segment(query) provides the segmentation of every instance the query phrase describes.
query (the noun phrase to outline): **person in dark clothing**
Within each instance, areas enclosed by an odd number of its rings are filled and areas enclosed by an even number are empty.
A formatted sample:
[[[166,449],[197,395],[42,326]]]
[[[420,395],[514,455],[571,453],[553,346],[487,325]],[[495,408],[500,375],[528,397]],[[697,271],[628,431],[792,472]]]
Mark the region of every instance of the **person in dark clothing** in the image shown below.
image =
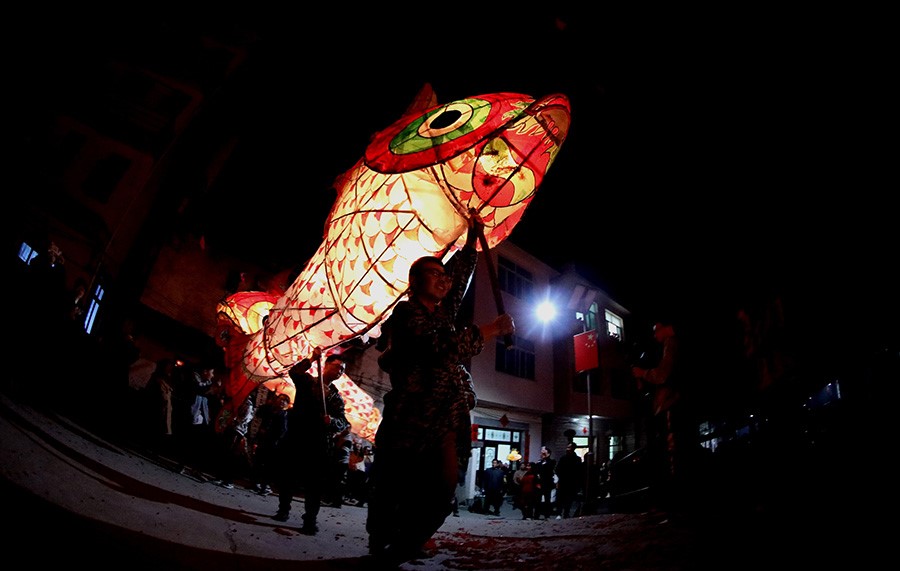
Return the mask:
[[[555,472],[558,480],[557,487],[557,503],[560,513],[556,518],[569,518],[574,504],[583,486],[584,481],[583,462],[576,452],[576,445],[570,441],[567,445],[565,454],[558,460]]]
[[[347,429],[350,425],[345,415],[345,404],[340,392],[332,383],[344,373],[346,363],[339,354],[329,355],[322,366],[322,382],[328,385],[324,390],[318,379],[307,373],[313,361],[320,362],[321,349],[317,347],[313,352],[312,360],[304,359],[291,368],[289,374],[296,387],[296,394],[293,407],[287,412],[287,429],[279,445],[279,472],[276,478],[279,494],[279,508],[273,519],[280,521],[288,521],[294,494],[299,485],[303,486],[305,507],[301,532],[313,536],[318,531],[317,518],[329,471],[329,454],[334,435]]]
[[[682,450],[684,446],[685,432],[679,375],[680,347],[674,324],[670,319],[660,318],[653,324],[653,337],[662,347],[662,354],[656,366],[651,368],[633,367],[632,372],[641,390],[649,389],[652,395],[652,412],[649,421],[648,443],[647,447],[651,472],[651,494],[658,509],[665,509],[671,507],[670,503],[674,498],[674,488],[682,467]]]
[[[252,464],[247,435],[249,428],[255,414],[255,392],[246,397],[221,433],[216,433],[216,441],[220,447],[217,472],[221,478],[213,481],[214,484],[232,490],[236,478],[249,474]]]
[[[438,257],[422,257],[410,266],[408,299],[402,300],[396,305],[385,327],[389,345],[379,359],[379,366],[390,375],[391,390],[385,395],[383,417],[375,438],[376,451],[367,523],[370,551],[380,564],[395,566],[418,556],[423,546],[450,514],[460,471],[466,466],[471,455],[471,412],[476,400],[471,377],[463,363],[481,352],[488,338],[514,333],[512,317],[505,313],[484,326],[459,323],[457,317],[462,300],[472,277],[477,259],[476,241],[483,231],[483,223],[477,214],[471,213],[466,244],[444,265]]]
[[[540,458],[535,467],[537,473],[541,484],[541,497],[542,501],[535,511],[535,518],[539,520],[541,516],[548,520],[553,513],[553,492],[555,489],[555,478],[556,460],[552,458],[552,454],[550,450],[547,446],[542,446],[540,453]]]
[[[538,517],[537,510],[539,508],[541,495],[541,488],[540,479],[537,473],[535,465],[531,462],[526,462],[524,466],[525,471],[520,480],[520,503],[522,514],[522,519],[534,519]]]
[[[253,460],[251,476],[254,491],[264,496],[269,494],[271,490],[270,486],[276,473],[277,463],[277,447],[287,428],[287,412],[290,407],[290,397],[283,393],[279,394],[271,393],[266,402],[257,409],[256,415],[260,422],[253,443]]]
[[[364,507],[368,499],[368,477],[366,463],[366,456],[364,448],[358,444],[354,444],[350,452],[346,482],[346,493],[349,503],[358,507]]]
[[[331,447],[330,466],[332,472],[327,481],[327,487],[324,500],[329,505],[338,509],[342,508],[344,497],[347,487],[347,479],[353,442],[349,436],[350,427],[335,435],[335,440]]]
[[[482,484],[485,496],[485,505],[488,511],[494,515],[500,515],[500,508],[502,505],[504,497],[506,480],[506,473],[500,460],[494,459],[490,468],[484,471],[482,478]]]

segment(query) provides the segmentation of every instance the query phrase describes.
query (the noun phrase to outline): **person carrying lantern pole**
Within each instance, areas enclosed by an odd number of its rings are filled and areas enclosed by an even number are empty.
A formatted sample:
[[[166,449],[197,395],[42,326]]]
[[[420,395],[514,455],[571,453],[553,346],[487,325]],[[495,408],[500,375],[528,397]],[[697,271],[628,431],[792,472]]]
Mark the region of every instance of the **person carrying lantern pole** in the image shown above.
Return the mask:
[[[423,547],[451,513],[459,473],[466,469],[471,455],[470,414],[476,401],[472,378],[463,363],[481,352],[489,338],[514,334],[515,327],[512,317],[504,312],[486,325],[459,323],[457,314],[473,274],[477,258],[476,241],[483,233],[483,221],[471,211],[466,244],[444,265],[440,258],[429,256],[418,258],[410,267],[408,299],[398,302],[385,328],[389,337],[388,346],[379,359],[379,366],[389,374],[392,388],[385,396],[383,418],[375,439],[376,454],[372,472],[372,484],[367,523],[370,553],[381,563],[394,566],[421,556]]]

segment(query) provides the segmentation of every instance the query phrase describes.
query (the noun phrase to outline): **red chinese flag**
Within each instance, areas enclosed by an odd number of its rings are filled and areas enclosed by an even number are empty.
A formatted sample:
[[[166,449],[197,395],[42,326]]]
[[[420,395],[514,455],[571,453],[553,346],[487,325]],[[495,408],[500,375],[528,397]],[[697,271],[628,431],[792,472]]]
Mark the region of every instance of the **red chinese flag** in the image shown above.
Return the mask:
[[[576,372],[581,372],[599,367],[599,357],[597,345],[597,334],[595,330],[591,330],[574,336],[574,344],[575,366]]]

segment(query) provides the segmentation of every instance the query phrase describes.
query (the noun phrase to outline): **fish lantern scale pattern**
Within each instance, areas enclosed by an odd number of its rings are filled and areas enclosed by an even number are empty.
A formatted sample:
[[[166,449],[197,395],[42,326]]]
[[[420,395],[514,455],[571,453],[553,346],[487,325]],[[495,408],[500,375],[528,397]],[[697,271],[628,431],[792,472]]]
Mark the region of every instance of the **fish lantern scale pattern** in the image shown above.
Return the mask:
[[[557,94],[537,100],[524,94],[498,93],[472,97],[408,114],[373,137],[363,157],[334,183],[338,195],[326,221],[323,240],[313,256],[282,297],[274,305],[263,328],[247,342],[242,359],[244,375],[257,383],[284,376],[289,368],[317,346],[327,350],[358,336],[373,337],[380,335],[380,326],[406,291],[408,270],[416,259],[428,255],[447,258],[464,243],[468,215],[473,209],[484,220],[486,241],[491,248],[511,234],[560,149],[569,129],[570,109],[567,97]]]

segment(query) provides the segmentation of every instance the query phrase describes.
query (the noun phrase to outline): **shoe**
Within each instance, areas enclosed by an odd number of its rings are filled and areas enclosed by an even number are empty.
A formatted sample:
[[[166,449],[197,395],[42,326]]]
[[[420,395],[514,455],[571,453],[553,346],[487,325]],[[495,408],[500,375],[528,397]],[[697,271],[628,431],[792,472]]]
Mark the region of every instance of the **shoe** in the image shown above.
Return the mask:
[[[557,515],[555,519],[557,520],[561,520],[562,518],[562,516],[558,515]]]
[[[315,520],[308,520],[305,513],[302,517],[303,523],[301,530],[302,533],[309,535],[314,535],[319,529],[318,525],[316,524]]]
[[[378,553],[374,554],[377,567],[381,569],[390,569],[399,568],[399,566],[412,560],[432,558],[432,555],[421,549],[417,549],[401,548],[389,545]]]
[[[288,521],[289,517],[289,512],[278,511],[272,518],[273,520],[284,522]]]
[[[257,489],[257,492],[259,495],[266,496],[272,491],[270,487],[268,486],[262,486]]]
[[[228,482],[220,482],[216,485],[218,485],[223,488],[228,489],[234,489],[234,485],[232,483]]]

